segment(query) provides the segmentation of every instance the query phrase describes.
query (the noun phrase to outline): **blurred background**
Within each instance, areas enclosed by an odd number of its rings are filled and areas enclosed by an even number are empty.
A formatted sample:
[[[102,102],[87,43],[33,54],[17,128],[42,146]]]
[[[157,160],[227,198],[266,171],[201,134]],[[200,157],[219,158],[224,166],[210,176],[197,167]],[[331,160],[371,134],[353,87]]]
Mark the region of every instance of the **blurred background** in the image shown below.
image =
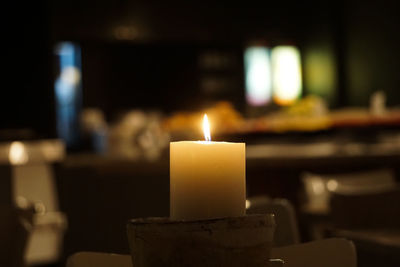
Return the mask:
[[[67,257],[76,251],[96,251],[128,253],[125,225],[129,218],[169,215],[169,141],[203,139],[201,120],[204,113],[209,115],[212,140],[241,141],[247,144],[247,190],[249,211],[264,212],[282,204],[290,216],[282,216],[282,225],[288,222],[293,235],[277,237],[275,246],[286,245],[334,236],[346,237],[354,241],[357,247],[360,266],[398,266],[400,252],[400,192],[398,186],[400,171],[400,50],[399,19],[395,1],[265,1],[261,3],[222,1],[204,1],[197,3],[170,1],[163,3],[123,0],[90,2],[61,0],[8,3],[5,8],[3,43],[6,72],[2,76],[3,84],[0,97],[0,206],[5,216],[0,225],[1,260],[8,263],[3,266],[63,266]]]

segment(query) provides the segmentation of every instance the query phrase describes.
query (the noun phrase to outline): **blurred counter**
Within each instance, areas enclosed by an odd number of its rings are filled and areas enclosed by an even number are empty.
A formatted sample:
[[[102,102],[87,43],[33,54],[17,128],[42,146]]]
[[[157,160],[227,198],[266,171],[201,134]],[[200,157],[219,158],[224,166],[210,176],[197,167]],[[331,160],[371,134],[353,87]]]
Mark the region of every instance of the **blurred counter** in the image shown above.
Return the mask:
[[[347,166],[354,168],[356,165],[360,168],[368,168],[379,165],[389,165],[399,163],[400,155],[400,134],[395,134],[385,139],[377,140],[374,142],[365,142],[353,140],[344,141],[340,139],[323,140],[314,142],[300,143],[284,143],[252,144],[248,145],[246,150],[248,163],[253,161],[264,162],[264,166],[277,167],[294,167],[310,171],[310,168],[316,169],[324,167],[337,166],[339,170]]]

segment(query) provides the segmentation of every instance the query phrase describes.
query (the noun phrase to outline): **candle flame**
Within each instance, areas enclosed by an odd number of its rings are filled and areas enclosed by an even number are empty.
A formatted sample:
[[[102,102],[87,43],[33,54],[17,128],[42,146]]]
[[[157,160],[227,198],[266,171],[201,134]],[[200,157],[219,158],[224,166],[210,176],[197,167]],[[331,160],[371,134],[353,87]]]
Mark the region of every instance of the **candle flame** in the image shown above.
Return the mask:
[[[207,141],[211,141],[210,130],[210,125],[208,119],[207,114],[205,114],[203,120],[203,129],[206,142]]]

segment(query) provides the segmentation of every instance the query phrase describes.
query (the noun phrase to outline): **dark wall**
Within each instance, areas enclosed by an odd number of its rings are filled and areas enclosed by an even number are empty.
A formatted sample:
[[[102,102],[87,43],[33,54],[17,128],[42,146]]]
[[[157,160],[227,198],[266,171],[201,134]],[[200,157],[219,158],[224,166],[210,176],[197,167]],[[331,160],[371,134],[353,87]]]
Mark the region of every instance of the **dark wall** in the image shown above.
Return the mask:
[[[240,106],[243,98],[242,59],[242,50],[240,46],[226,45],[201,45],[194,43],[175,43],[139,44],[110,42],[98,43],[82,43],[83,81],[84,93],[83,97],[85,106],[92,107],[98,107],[111,115],[131,108],[158,109],[167,112],[179,109],[192,110],[204,107],[211,101],[228,100]],[[211,57],[223,60],[223,62],[207,62]]]
[[[215,92],[218,96],[201,92],[201,77],[196,60],[200,53],[199,46],[208,47],[219,45],[221,50],[235,48],[234,57],[241,62],[242,50],[250,41],[261,41],[267,45],[286,44],[297,44],[303,52],[305,93],[319,94],[327,100],[333,108],[351,105],[367,105],[372,91],[383,90],[388,94],[388,105],[398,105],[399,94],[397,88],[400,84],[397,72],[400,53],[397,49],[399,42],[397,31],[399,25],[395,7],[395,1],[384,1],[380,3],[360,1],[306,1],[264,2],[262,4],[217,2],[183,3],[172,1],[162,4],[157,4],[150,1],[126,1],[102,2],[94,6],[86,3],[62,1],[52,5],[53,23],[53,34],[56,40],[71,39],[83,43],[102,44],[101,48],[91,45],[85,51],[92,56],[83,55],[84,73],[86,68],[86,82],[84,77],[85,104],[101,106],[112,110],[116,107],[127,108],[156,106],[169,111],[171,106],[177,108],[188,108],[189,105],[180,105],[185,99],[185,91],[190,96],[189,101],[194,103],[200,99],[219,99],[223,95],[237,105],[243,104],[243,69],[236,68],[231,76],[241,77],[237,80],[224,77],[216,77],[229,85]],[[106,81],[93,81],[95,70],[107,74]],[[96,68],[94,57],[101,58],[108,57],[103,69]],[[159,78],[159,84],[145,84],[143,81],[152,75]],[[155,87],[159,88],[164,83],[168,89],[169,94],[163,96],[163,92],[154,91]],[[145,62],[142,69],[135,68],[135,58]],[[165,61],[169,61],[168,71],[162,72],[152,68],[158,66],[160,71],[164,67]],[[139,69],[142,81],[127,76],[136,76]],[[184,75],[178,77],[173,74],[180,71],[185,70]],[[133,62],[125,64],[128,59]],[[164,79],[169,75],[170,81]],[[150,91],[147,87],[154,87]],[[92,94],[95,90],[97,95]]]
[[[0,94],[0,139],[13,139],[47,137],[53,137],[55,132],[54,113],[54,102],[52,86],[52,52],[50,40],[49,15],[49,9],[44,1],[9,4],[5,6],[3,11],[7,12],[8,16],[2,16],[4,28],[6,33],[2,42],[5,47],[3,51],[3,66],[7,70],[2,76],[2,84]]]
[[[197,109],[219,100],[230,100],[237,108],[242,109],[244,105],[243,49],[249,42],[256,41],[269,45],[284,44],[301,44],[310,15],[314,16],[304,4],[294,1],[284,2],[267,2],[255,5],[240,3],[207,1],[199,3],[171,1],[167,3],[153,3],[149,1],[115,1],[111,3],[101,2],[95,5],[90,5],[84,2],[58,1],[52,4],[52,30],[55,40],[73,40],[82,45],[83,89],[84,106],[99,107],[111,115],[128,108],[160,109],[167,112],[181,109],[190,110]],[[211,57],[221,62],[207,67],[203,59]],[[330,8],[320,7],[329,13]],[[322,16],[315,16],[319,21]]]
[[[346,41],[346,60],[345,64],[346,80],[348,92],[347,96],[349,105],[367,105],[371,94],[377,90],[383,90],[387,95],[387,101],[389,105],[400,105],[400,35],[399,31],[400,27],[400,22],[398,4],[396,1],[350,1],[345,3],[344,7],[345,13],[345,21],[344,25],[346,34],[344,37]]]
[[[225,1],[210,1],[192,2],[171,0],[166,2],[140,0],[136,1],[121,0],[117,1],[98,1],[94,4],[87,1],[74,1],[60,0],[51,3],[52,12],[53,32],[56,39],[70,38],[80,40],[112,40],[121,39],[142,42],[174,41],[179,42],[195,41],[199,42],[238,41],[252,37],[265,37],[267,33],[286,37],[290,37],[303,31],[301,26],[313,12],[308,8],[314,6],[296,1],[265,1],[261,3],[252,3]],[[131,29],[131,34],[121,35],[117,32],[124,27]],[[329,10],[329,5],[322,7]]]
[[[242,49],[251,41],[260,41],[268,45],[283,44],[297,44],[303,52],[305,93],[320,93],[332,106],[367,105],[371,93],[376,90],[384,90],[388,97],[388,105],[399,105],[400,76],[397,71],[400,63],[399,21],[395,1],[306,1],[265,1],[261,4],[226,1],[179,2],[157,3],[150,1],[101,1],[97,2],[60,0],[18,4],[5,7],[11,18],[3,18],[7,34],[5,39],[7,72],[0,98],[0,129],[29,129],[27,136],[42,137],[54,136],[54,111],[52,51],[55,42],[67,40],[80,44],[82,48],[84,106],[97,106],[111,113],[130,108],[160,108],[166,111],[177,109],[194,109],[216,100],[227,99],[239,107],[244,104],[243,89]],[[217,68],[203,68],[200,59],[208,54],[230,62]],[[2,140],[6,136],[16,138],[14,133],[1,131]],[[316,71],[313,79],[310,68]]]

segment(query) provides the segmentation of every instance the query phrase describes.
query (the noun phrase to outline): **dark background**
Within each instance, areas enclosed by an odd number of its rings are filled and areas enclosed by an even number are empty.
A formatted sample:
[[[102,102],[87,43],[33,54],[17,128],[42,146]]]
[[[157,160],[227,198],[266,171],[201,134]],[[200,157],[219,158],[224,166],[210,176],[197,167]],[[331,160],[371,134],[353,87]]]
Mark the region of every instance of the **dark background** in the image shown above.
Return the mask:
[[[319,52],[326,56],[326,63],[334,70],[328,93],[321,93],[333,108],[348,106],[367,106],[372,92],[383,89],[386,93],[388,106],[399,105],[400,101],[400,54],[399,19],[395,1],[263,1],[263,3],[222,1],[181,2],[173,1],[158,3],[147,1],[62,1],[17,2],[5,6],[3,10],[8,16],[2,18],[5,31],[3,41],[6,46],[3,79],[0,100],[0,127],[4,139],[8,132],[4,129],[17,129],[19,135],[34,138],[55,136],[53,82],[55,69],[53,51],[54,44],[60,41],[73,41],[82,47],[83,107],[98,107],[104,110],[108,118],[112,119],[120,112],[130,108],[157,109],[167,112],[184,109],[189,110],[203,107],[217,100],[224,99],[232,101],[239,110],[245,110],[242,60],[244,47],[250,43],[263,43],[271,46],[279,44],[295,44],[300,48],[305,66],[312,53]],[[211,54],[227,60],[215,68],[201,66],[201,58]],[[312,91],[305,72],[304,81],[304,95]]]

